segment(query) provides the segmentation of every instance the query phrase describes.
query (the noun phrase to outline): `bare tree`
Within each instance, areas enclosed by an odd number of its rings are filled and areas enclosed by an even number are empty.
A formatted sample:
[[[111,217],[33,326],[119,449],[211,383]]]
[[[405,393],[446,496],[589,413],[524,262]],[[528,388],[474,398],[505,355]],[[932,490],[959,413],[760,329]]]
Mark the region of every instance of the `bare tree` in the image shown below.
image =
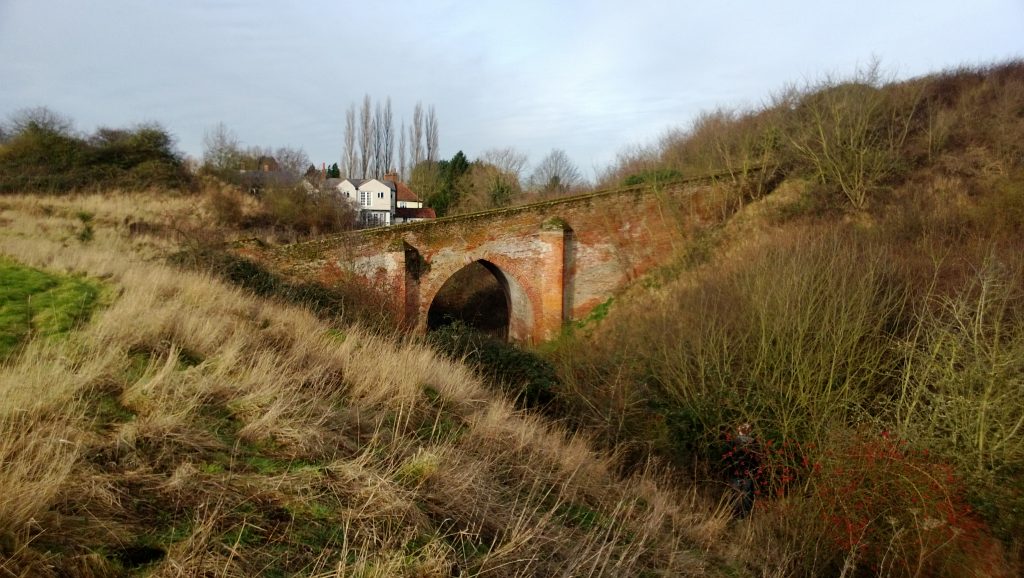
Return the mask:
[[[395,168],[394,159],[394,140],[395,136],[394,131],[392,106],[390,96],[386,100],[383,113],[382,124],[378,129],[382,134],[383,144],[382,158],[383,160],[383,167],[378,167],[378,172],[382,174],[388,173]]]
[[[374,126],[373,151],[373,166],[371,170],[372,177],[380,177],[386,169],[386,160],[384,157],[384,114],[382,106],[379,101],[375,108],[373,128]]]
[[[360,178],[366,178],[369,173],[370,165],[372,158],[372,149],[374,137],[373,124],[370,95],[366,94],[364,98],[360,112],[359,138],[360,160]]]
[[[346,111],[344,152],[341,164],[347,177],[353,177],[356,170],[357,160],[356,135],[356,110],[354,102]]]
[[[516,178],[517,182],[522,179],[522,173],[527,163],[528,159],[527,155],[518,151],[511,147],[487,150],[481,155],[480,160],[493,165],[503,172]]]
[[[456,205],[450,209],[450,214],[458,214],[507,206],[515,202],[521,194],[521,186],[517,175],[485,160],[478,160],[470,165],[469,170],[458,179],[455,185],[459,193]]]
[[[410,127],[410,142],[413,168],[423,160],[423,111],[421,102],[417,102],[413,114],[413,121]]]
[[[74,130],[72,120],[68,117],[45,107],[34,107],[17,111],[9,117],[8,129],[11,135],[19,134],[30,131],[37,131],[55,133],[71,136]]]
[[[426,144],[426,157],[428,161],[436,161],[439,153],[439,146],[438,123],[435,108],[432,104],[428,110],[426,118],[425,136]]]
[[[204,151],[203,156],[203,164],[208,168],[219,171],[239,169],[243,154],[238,136],[222,122],[205,132],[203,140]]]
[[[302,176],[304,172],[310,164],[310,160],[304,149],[300,148],[286,147],[279,147],[274,152],[273,158],[277,161],[279,170],[285,173],[292,179],[296,181]]]
[[[567,193],[582,183],[582,177],[577,167],[562,149],[553,149],[540,163],[535,169],[530,179],[531,187],[542,193],[559,195]]]
[[[398,158],[398,163],[399,179],[403,179],[407,174],[407,167],[406,146],[407,140],[405,123],[403,119],[399,133]]]

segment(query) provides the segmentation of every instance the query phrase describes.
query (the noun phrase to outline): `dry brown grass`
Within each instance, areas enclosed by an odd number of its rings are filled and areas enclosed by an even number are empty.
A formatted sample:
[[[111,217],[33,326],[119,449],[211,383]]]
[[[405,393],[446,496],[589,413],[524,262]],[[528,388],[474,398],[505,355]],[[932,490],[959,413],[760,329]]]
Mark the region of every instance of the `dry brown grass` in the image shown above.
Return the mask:
[[[142,567],[156,576],[286,574],[302,572],[318,576],[428,576],[637,575],[645,571],[684,575],[716,570],[707,554],[725,525],[711,503],[650,471],[621,479],[615,457],[596,453],[584,438],[572,437],[539,417],[524,415],[483,387],[467,368],[438,357],[424,345],[350,327],[331,327],[304,310],[253,298],[206,275],[168,268],[157,258],[174,248],[173,237],[128,230],[125,221],[178,222],[192,218],[193,204],[182,199],[113,195],[63,198],[5,197],[0,218],[13,225],[0,232],[0,252],[22,263],[50,270],[83,272],[106,283],[107,303],[86,325],[62,341],[34,342],[0,368],[0,459],[0,573],[7,575],[122,575]],[[94,213],[95,236],[87,243],[73,237],[77,212]]]
[[[1022,417],[1020,404],[1010,402],[1021,390],[1024,251],[1024,174],[1017,135],[1023,127],[1021,80],[1024,68],[1019,61],[983,68],[959,70],[871,89],[912,113],[877,119],[881,131],[898,130],[899,139],[886,144],[886,168],[864,181],[866,196],[842,209],[822,200],[830,180],[790,160],[782,164],[790,174],[772,193],[747,205],[705,237],[690,236],[688,258],[617,299],[606,319],[565,340],[555,351],[572,420],[608,446],[640,456],[658,455],[721,489],[720,433],[743,422],[755,422],[760,437],[801,446],[799,459],[783,462],[797,471],[795,483],[770,500],[760,500],[753,520],[725,539],[726,557],[770,576],[874,573],[911,576],[1012,575],[1024,565],[1020,538]],[[786,122],[752,113],[708,115],[690,133],[678,133],[621,165],[624,174],[680,168],[736,150],[721,146],[745,134],[756,138],[763,122]],[[906,444],[888,454],[893,468],[873,470],[863,479],[824,480],[807,470],[816,458],[851,457],[842,440],[863,436],[877,442],[884,432]],[[955,512],[946,526],[891,498],[901,492],[921,495],[929,484],[909,473],[946,472],[932,502]],[[843,518],[859,517],[865,533],[847,543],[828,539],[826,511]],[[951,528],[960,524],[948,540],[933,541],[938,528]],[[842,85],[825,98],[847,99]],[[838,498],[829,483],[845,488]],[[761,487],[779,490],[770,478]],[[795,94],[806,101],[823,95]]]

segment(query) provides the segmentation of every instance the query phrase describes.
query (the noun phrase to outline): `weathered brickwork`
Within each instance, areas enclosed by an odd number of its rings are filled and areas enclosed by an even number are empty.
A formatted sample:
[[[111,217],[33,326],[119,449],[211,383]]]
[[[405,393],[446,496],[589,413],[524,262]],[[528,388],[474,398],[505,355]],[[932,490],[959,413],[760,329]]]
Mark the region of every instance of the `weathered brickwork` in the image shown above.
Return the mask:
[[[405,225],[356,232],[279,248],[257,255],[288,275],[330,283],[343,275],[356,274],[390,292],[396,310],[410,327],[425,330],[428,309],[443,284],[460,269],[475,261],[482,261],[496,276],[508,294],[510,315],[509,337],[514,340],[534,343],[555,337],[565,322],[583,317],[633,279],[675,255],[692,228],[717,217],[714,188],[705,181],[654,188],[633,188]]]

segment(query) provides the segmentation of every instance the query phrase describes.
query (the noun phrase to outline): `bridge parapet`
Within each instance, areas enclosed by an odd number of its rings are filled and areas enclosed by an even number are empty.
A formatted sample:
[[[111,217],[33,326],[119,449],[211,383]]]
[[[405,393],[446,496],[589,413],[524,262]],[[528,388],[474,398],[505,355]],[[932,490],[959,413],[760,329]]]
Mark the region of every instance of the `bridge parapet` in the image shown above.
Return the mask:
[[[720,190],[707,177],[658,186],[638,186],[434,220],[353,232],[276,248],[262,256],[276,269],[288,275],[329,284],[342,276],[356,274],[391,294],[393,306],[410,328],[425,330],[428,310],[439,290],[451,276],[470,263],[483,262],[495,275],[507,293],[510,312],[509,335],[513,340],[534,343],[555,337],[565,322],[582,318],[636,277],[676,255],[690,230],[719,217]]]

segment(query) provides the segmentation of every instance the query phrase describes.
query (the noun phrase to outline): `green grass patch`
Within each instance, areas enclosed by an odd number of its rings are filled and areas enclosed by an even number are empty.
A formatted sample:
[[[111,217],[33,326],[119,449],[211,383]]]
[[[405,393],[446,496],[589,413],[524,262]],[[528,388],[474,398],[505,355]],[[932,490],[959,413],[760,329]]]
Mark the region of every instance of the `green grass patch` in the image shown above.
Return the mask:
[[[107,394],[98,398],[95,409],[97,423],[101,426],[112,426],[116,424],[128,422],[135,419],[136,414],[121,403],[117,396],[111,394]]]
[[[122,371],[123,382],[126,386],[133,384],[143,377],[148,367],[153,359],[149,354],[141,352],[130,352],[128,363],[123,372]]]
[[[322,469],[322,465],[299,459],[284,459],[258,454],[244,457],[243,459],[246,466],[257,474],[264,475],[275,475],[285,473],[304,471],[314,472],[318,473]]]
[[[596,323],[601,321],[606,318],[615,300],[614,297],[610,297],[605,301],[594,307],[587,317],[578,323],[578,327],[582,327],[591,323]]]
[[[243,521],[243,523],[234,527],[222,535],[221,542],[226,545],[232,548],[239,546],[253,546],[261,543],[265,540],[261,531],[256,527]]]
[[[215,462],[207,462],[198,464],[198,470],[203,473],[211,475],[216,475],[224,473],[226,470],[225,466],[221,463]]]
[[[429,419],[422,422],[416,433],[417,438],[425,443],[432,444],[440,444],[453,443],[457,442],[468,429],[466,425],[460,421],[449,416],[440,415],[433,419]]]
[[[31,338],[59,336],[65,334],[87,319],[97,304],[101,287],[98,282],[83,277],[56,275],[21,265],[9,259],[0,257],[0,360],[9,357]]]
[[[589,530],[599,526],[604,527],[608,524],[608,520],[599,512],[584,505],[571,502],[560,504],[555,512],[566,525],[576,527],[585,530]]]

